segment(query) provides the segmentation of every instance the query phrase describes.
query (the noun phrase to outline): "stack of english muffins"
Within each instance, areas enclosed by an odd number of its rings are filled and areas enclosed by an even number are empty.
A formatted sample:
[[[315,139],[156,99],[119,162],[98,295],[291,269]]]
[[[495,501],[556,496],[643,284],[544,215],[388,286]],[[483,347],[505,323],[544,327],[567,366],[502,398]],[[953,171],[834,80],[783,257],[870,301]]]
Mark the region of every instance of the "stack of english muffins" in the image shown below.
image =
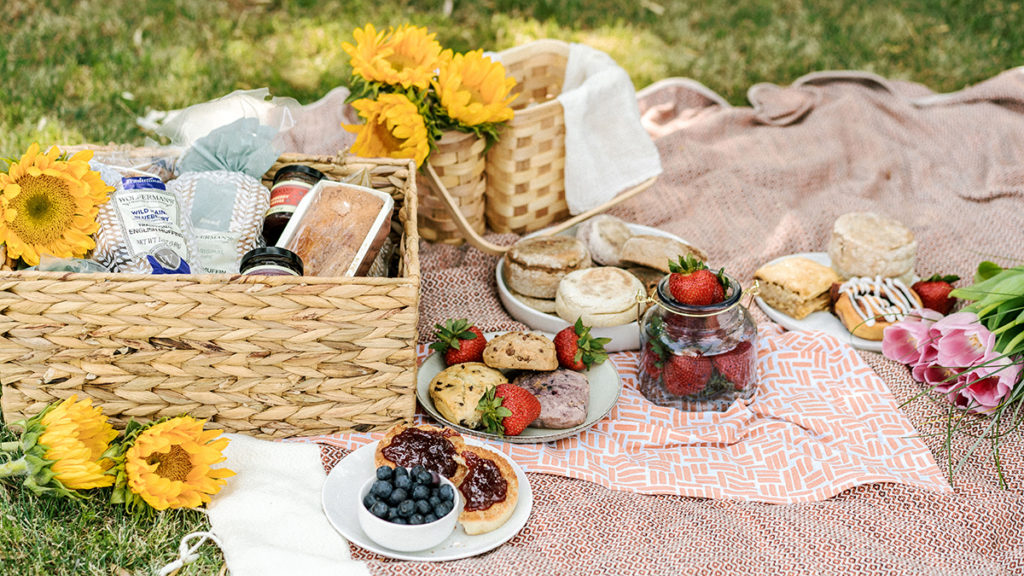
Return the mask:
[[[568,323],[574,323],[578,318],[591,327],[609,327],[627,324],[637,319],[637,295],[650,293],[665,274],[669,273],[668,263],[688,254],[705,260],[704,252],[673,238],[663,236],[634,234],[626,223],[612,216],[598,215],[579,225],[575,236],[535,236],[518,241],[506,254],[503,280],[514,297],[527,306],[548,314],[555,314]]]

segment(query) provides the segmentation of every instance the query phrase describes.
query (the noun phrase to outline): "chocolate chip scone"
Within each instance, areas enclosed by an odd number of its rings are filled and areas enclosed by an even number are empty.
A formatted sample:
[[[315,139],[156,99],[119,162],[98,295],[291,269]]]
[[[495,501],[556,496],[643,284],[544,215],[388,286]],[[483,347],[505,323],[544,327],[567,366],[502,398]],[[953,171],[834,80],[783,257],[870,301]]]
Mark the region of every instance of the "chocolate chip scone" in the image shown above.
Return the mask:
[[[476,409],[479,401],[488,390],[508,381],[501,372],[482,363],[472,362],[452,365],[436,375],[429,385],[429,394],[438,412],[450,422],[471,428],[477,428],[480,424],[481,412]]]
[[[542,371],[550,371],[558,368],[558,363],[554,342],[539,334],[520,332],[508,332],[489,341],[483,353],[483,360],[486,365],[500,370],[515,369],[524,369]]]

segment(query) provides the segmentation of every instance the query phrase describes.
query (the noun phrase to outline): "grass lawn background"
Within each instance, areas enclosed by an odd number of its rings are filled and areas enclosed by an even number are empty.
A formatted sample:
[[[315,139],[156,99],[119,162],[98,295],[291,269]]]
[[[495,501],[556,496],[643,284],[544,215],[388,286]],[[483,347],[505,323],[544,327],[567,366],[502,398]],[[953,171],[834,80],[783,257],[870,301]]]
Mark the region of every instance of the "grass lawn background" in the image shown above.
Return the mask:
[[[683,0],[507,0],[455,1],[451,16],[443,14],[442,1],[380,0],[190,0],[141,2],[137,0],[7,0],[0,25],[0,157],[17,158],[34,140],[45,146],[55,143],[142,143],[147,135],[134,122],[148,111],[173,109],[219,97],[233,90],[269,87],[272,94],[311,103],[335,86],[345,84],[350,70],[340,42],[351,40],[351,29],[371,21],[379,28],[408,22],[429,27],[443,45],[459,51],[479,48],[499,50],[544,37],[587,43],[608,52],[629,72],[638,89],[670,75],[694,78],[741,106],[747,88],[758,81],[785,84],[806,73],[830,69],[858,69],[925,84],[938,91],[954,91],[1024,62],[1024,29],[1021,4],[1007,1],[906,0],[894,3],[872,0],[702,2]],[[153,520],[134,519],[108,507],[37,498],[11,487],[0,489],[0,571],[4,574],[147,574],[175,558],[179,537],[208,525],[201,513],[188,511],[162,515]],[[180,574],[215,574],[222,563],[221,555],[208,545],[199,561]],[[9,431],[0,428],[0,441],[14,439]]]

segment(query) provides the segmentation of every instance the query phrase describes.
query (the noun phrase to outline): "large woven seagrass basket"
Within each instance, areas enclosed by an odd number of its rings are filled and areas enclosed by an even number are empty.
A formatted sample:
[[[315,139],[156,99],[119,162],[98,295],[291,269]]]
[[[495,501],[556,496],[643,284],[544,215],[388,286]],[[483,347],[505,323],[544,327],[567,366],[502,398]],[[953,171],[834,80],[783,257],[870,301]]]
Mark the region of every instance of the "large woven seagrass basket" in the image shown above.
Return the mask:
[[[49,403],[75,394],[93,399],[122,428],[131,417],[143,421],[185,413],[210,420],[214,427],[268,438],[378,430],[412,418],[415,407],[416,364],[415,351],[419,274],[415,171],[411,161],[322,156],[284,155],[266,175],[265,184],[283,164],[308,164],[337,180],[367,169],[374,188],[390,193],[395,200],[392,237],[399,245],[391,277],[349,278],[221,275],[165,276],[0,271],[0,404],[6,423],[37,413]]]

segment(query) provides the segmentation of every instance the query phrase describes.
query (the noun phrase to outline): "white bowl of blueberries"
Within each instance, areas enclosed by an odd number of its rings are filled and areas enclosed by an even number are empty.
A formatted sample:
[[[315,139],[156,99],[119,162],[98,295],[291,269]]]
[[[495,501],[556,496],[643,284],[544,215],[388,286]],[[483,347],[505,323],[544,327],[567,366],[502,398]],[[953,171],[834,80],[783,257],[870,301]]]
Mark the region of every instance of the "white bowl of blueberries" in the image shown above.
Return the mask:
[[[358,519],[361,527],[368,537],[383,546],[398,551],[409,552],[425,550],[443,542],[453,531],[463,506],[461,496],[453,483],[445,478],[418,465],[411,468],[382,466],[377,469],[375,475],[364,484],[359,493]]]

